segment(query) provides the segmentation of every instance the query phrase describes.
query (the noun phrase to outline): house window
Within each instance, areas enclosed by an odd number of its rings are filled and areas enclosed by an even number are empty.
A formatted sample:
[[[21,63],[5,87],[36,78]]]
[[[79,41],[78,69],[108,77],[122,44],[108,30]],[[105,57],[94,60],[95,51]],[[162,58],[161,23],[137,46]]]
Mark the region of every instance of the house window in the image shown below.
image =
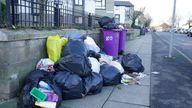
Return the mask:
[[[75,0],[75,5],[82,5],[83,4],[83,0]]]
[[[83,23],[83,19],[82,16],[75,16],[75,23],[78,24],[82,24]]]
[[[99,9],[105,9],[106,7],[106,0],[96,0],[96,8]]]
[[[120,23],[120,14],[115,14],[115,21],[116,23]]]

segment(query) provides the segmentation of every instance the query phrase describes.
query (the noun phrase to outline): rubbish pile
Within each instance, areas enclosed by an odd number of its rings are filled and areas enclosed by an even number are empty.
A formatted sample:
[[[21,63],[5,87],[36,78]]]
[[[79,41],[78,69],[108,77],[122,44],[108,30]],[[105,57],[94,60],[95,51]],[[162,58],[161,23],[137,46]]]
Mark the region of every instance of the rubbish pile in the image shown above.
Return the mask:
[[[75,99],[84,97],[87,95],[92,95],[97,94],[101,92],[103,86],[108,86],[117,85],[121,83],[128,84],[130,80],[137,81],[132,77],[124,73],[129,73],[134,72],[139,73],[144,71],[144,67],[143,67],[141,59],[137,55],[131,54],[126,54],[122,56],[119,60],[114,60],[114,58],[102,52],[100,48],[96,45],[95,41],[90,37],[78,36],[80,37],[68,36],[67,38],[62,36],[49,36],[47,40],[47,48],[48,58],[41,59],[37,64],[36,70],[29,75],[25,82],[25,85],[23,89],[19,98],[18,104],[18,108],[58,108],[62,100]]]

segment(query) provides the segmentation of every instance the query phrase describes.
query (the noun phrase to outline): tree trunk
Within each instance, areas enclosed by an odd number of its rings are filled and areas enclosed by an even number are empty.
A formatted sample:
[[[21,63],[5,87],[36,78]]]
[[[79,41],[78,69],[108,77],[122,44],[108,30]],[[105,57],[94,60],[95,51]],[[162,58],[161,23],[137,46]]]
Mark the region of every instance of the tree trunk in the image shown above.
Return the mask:
[[[135,20],[132,20],[132,22],[131,27],[134,28],[135,26]]]

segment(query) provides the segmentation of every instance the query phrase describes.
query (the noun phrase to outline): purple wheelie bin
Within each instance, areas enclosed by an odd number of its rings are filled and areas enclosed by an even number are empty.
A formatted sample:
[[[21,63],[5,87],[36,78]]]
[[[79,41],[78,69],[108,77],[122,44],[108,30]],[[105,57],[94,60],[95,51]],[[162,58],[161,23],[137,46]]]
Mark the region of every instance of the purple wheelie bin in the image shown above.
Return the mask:
[[[107,29],[102,29],[102,31],[104,38],[104,45],[103,50],[105,53],[114,57],[117,57],[118,56],[119,42],[119,29],[109,29],[111,30]]]
[[[119,31],[119,47],[118,51],[119,53],[123,53],[125,49],[126,40],[126,36],[127,30],[125,29],[121,29],[123,30]]]

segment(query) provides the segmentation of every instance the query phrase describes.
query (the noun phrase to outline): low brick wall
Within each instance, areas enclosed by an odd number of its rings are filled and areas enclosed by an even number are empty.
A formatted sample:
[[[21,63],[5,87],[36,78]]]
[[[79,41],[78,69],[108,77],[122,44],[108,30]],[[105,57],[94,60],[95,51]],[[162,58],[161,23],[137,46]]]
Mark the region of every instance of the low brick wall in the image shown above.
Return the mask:
[[[127,39],[128,40],[132,40],[139,36],[140,36],[140,30],[138,29],[128,29],[127,36],[126,40]]]
[[[45,58],[47,57],[46,46],[46,40],[47,36],[59,34],[60,35],[64,35],[71,32],[77,31],[84,34],[88,34],[95,39],[97,44],[100,44],[100,35],[98,30],[90,31],[78,30],[74,29],[54,30],[49,31],[47,30],[42,31],[34,30],[12,30],[0,29],[0,83],[0,99],[9,99],[15,97],[16,94],[20,89],[23,86],[25,77],[31,72],[35,69],[36,64],[41,58]]]

